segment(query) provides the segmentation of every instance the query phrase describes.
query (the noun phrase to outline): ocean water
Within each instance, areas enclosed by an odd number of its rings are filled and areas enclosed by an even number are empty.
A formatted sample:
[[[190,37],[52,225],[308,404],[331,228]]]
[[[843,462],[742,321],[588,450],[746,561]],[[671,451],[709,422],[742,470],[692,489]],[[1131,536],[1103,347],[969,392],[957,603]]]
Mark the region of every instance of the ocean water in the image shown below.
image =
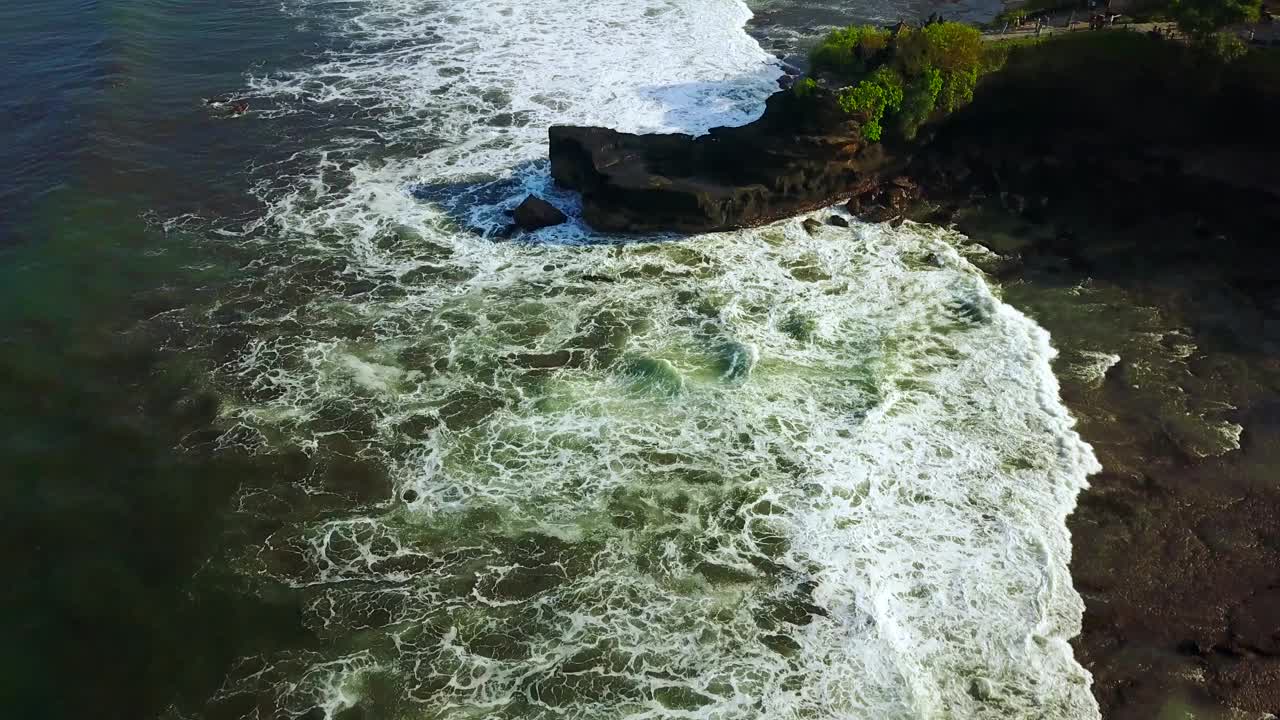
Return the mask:
[[[29,201],[9,256],[11,403],[26,435],[7,449],[30,473],[13,500],[41,517],[36,554],[86,517],[93,534],[52,554],[70,578],[58,585],[26,557],[35,581],[17,608],[66,634],[53,643],[29,626],[24,636],[65,679],[115,665],[70,697],[108,698],[106,716],[352,718],[1097,718],[1098,709],[1067,641],[1079,631],[1082,602],[1071,585],[1066,517],[1097,463],[1060,400],[1049,334],[1005,302],[970,259],[965,238],[940,227],[862,225],[804,233],[797,218],[755,230],[695,237],[597,235],[578,220],[575,199],[551,186],[544,157],[548,124],[599,124],[635,132],[700,132],[757,118],[781,68],[746,29],[752,9],[734,0],[457,2],[410,0],[242,2],[182,13],[164,4],[69,5],[53,27],[102,28],[84,42],[123,47],[101,81],[60,96],[76,127],[51,119],[39,137],[82,148],[74,166],[43,165],[12,193]],[[496,238],[510,208],[534,191],[572,216],[569,224],[510,240]],[[44,685],[24,679],[15,653],[11,697],[37,708]],[[226,92],[248,100],[250,113],[233,118],[201,100]],[[78,464],[54,465],[70,447],[92,453]],[[30,400],[40,383],[57,390],[42,405]],[[67,378],[92,378],[88,394]]]

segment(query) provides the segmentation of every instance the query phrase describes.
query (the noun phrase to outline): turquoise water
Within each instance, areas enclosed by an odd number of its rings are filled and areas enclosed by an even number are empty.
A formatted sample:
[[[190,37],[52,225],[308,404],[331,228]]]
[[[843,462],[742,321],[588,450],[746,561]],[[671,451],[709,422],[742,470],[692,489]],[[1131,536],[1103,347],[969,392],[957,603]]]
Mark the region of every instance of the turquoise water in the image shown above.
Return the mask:
[[[1071,550],[1063,521],[1094,462],[1057,397],[1048,334],[1000,300],[946,230],[862,226],[807,235],[794,220],[754,231],[690,238],[600,238],[579,222],[507,243],[492,238],[512,204],[533,190],[576,214],[575,199],[550,187],[543,156],[551,122],[599,123],[631,131],[696,131],[755,118],[780,69],[745,28],[748,8],[732,1],[598,4],[393,1],[240,3],[211,6],[161,2],[49,3],[0,10],[10,75],[0,93],[21,140],[5,147],[7,216],[0,269],[6,495],[5,559],[16,581],[6,595],[3,704],[29,717],[718,718],[1092,717],[1097,710],[1065,640],[1078,630],[1081,605],[1065,568]],[[239,118],[203,100],[230,92],[251,108]]]

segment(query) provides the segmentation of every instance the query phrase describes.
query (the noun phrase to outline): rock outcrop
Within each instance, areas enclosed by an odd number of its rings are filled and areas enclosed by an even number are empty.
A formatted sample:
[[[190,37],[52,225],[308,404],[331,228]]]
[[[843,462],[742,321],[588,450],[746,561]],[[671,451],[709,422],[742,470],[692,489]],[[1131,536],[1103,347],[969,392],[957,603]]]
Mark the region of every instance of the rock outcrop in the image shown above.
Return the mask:
[[[513,220],[518,227],[527,231],[531,231],[563,223],[568,219],[564,213],[543,199],[530,194],[513,212]]]
[[[880,173],[897,169],[902,163],[882,146],[863,142],[858,122],[838,107],[832,94],[819,89],[804,97],[794,92],[780,92],[771,97],[761,118],[745,126],[715,128],[701,138],[683,134],[639,135],[592,127],[553,126],[549,131],[551,170],[556,183],[582,193],[585,221],[598,230],[628,232],[665,231],[694,232],[721,231],[757,225],[837,202],[868,186]]]

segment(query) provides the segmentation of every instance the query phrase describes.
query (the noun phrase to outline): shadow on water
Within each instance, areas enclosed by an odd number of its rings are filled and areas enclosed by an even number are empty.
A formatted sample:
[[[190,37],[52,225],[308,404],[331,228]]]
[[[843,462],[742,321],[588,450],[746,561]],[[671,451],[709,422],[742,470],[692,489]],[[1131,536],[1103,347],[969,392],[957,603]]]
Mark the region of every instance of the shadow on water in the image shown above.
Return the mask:
[[[582,220],[581,199],[577,192],[557,187],[549,175],[549,162],[541,160],[522,163],[513,167],[508,176],[497,178],[478,178],[471,181],[415,184],[406,188],[407,193],[441,211],[458,230],[499,242],[514,242],[528,244],[621,244],[654,238],[597,233]],[[530,195],[544,199],[565,213],[569,220],[565,224],[532,232],[522,230],[514,225],[513,210]]]
[[[416,184],[407,188],[407,192],[420,201],[430,203],[445,214],[459,230],[498,242],[513,242],[534,245],[552,244],[607,245],[622,245],[651,242],[680,242],[693,236],[673,232],[667,233],[621,234],[596,231],[583,220],[581,198],[578,192],[557,187],[550,177],[548,162],[534,161],[515,166],[510,177],[466,182]],[[535,231],[524,231],[514,225],[512,212],[529,194],[544,199],[565,213],[568,219],[565,224]]]
[[[430,204],[445,214],[459,229],[493,239],[512,238],[522,234],[512,227],[512,212],[528,194],[543,197],[571,217],[580,215],[576,194],[557,189],[549,176],[549,163],[545,161],[530,161],[513,167],[507,177],[483,177],[460,182],[420,183],[406,187],[406,192],[419,200]]]

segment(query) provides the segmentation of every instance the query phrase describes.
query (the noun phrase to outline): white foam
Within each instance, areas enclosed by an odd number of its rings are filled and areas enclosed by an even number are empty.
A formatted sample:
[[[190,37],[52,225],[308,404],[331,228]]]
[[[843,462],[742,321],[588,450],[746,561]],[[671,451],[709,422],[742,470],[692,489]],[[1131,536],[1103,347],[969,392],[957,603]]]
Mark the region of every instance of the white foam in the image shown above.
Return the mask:
[[[1077,378],[1091,387],[1099,387],[1104,381],[1108,372],[1120,362],[1121,358],[1119,354],[1095,351],[1082,351],[1078,353],[1081,361],[1071,368]]]
[[[282,102],[276,118],[357,104],[363,113],[259,186],[269,216],[248,230],[266,258],[260,273],[312,298],[304,304],[266,294],[252,317],[267,330],[222,374],[245,395],[229,412],[255,432],[255,450],[297,446],[319,453],[335,406],[370,422],[347,439],[389,470],[396,490],[372,516],[364,502],[355,516],[301,521],[282,528],[244,570],[303,588],[314,628],[341,641],[324,658],[267,658],[274,671],[230,679],[224,693],[267,692],[292,713],[315,703],[329,716],[357,701],[363,675],[389,673],[408,708],[430,707],[433,717],[696,718],[1093,718],[1098,711],[1066,640],[1078,632],[1082,603],[1070,586],[1065,518],[1096,462],[1059,401],[1047,333],[993,296],[979,272],[953,249],[959,236],[923,226],[828,228],[811,237],[793,220],[763,229],[674,241],[607,245],[497,243],[458,227],[500,223],[500,208],[534,188],[573,211],[571,198],[550,191],[542,158],[547,124],[561,121],[692,133],[757,115],[777,68],[742,31],[747,9],[730,0],[461,2],[366,0],[295,5],[299,15],[321,21],[332,11],[348,47],[303,70],[254,79],[256,91]],[[542,233],[545,240],[583,241],[589,232],[579,224]],[[337,260],[332,269],[302,274],[307,259]],[[553,360],[573,349],[592,361]],[[379,139],[352,139],[371,124]],[[531,567],[546,575],[515,583]]]

